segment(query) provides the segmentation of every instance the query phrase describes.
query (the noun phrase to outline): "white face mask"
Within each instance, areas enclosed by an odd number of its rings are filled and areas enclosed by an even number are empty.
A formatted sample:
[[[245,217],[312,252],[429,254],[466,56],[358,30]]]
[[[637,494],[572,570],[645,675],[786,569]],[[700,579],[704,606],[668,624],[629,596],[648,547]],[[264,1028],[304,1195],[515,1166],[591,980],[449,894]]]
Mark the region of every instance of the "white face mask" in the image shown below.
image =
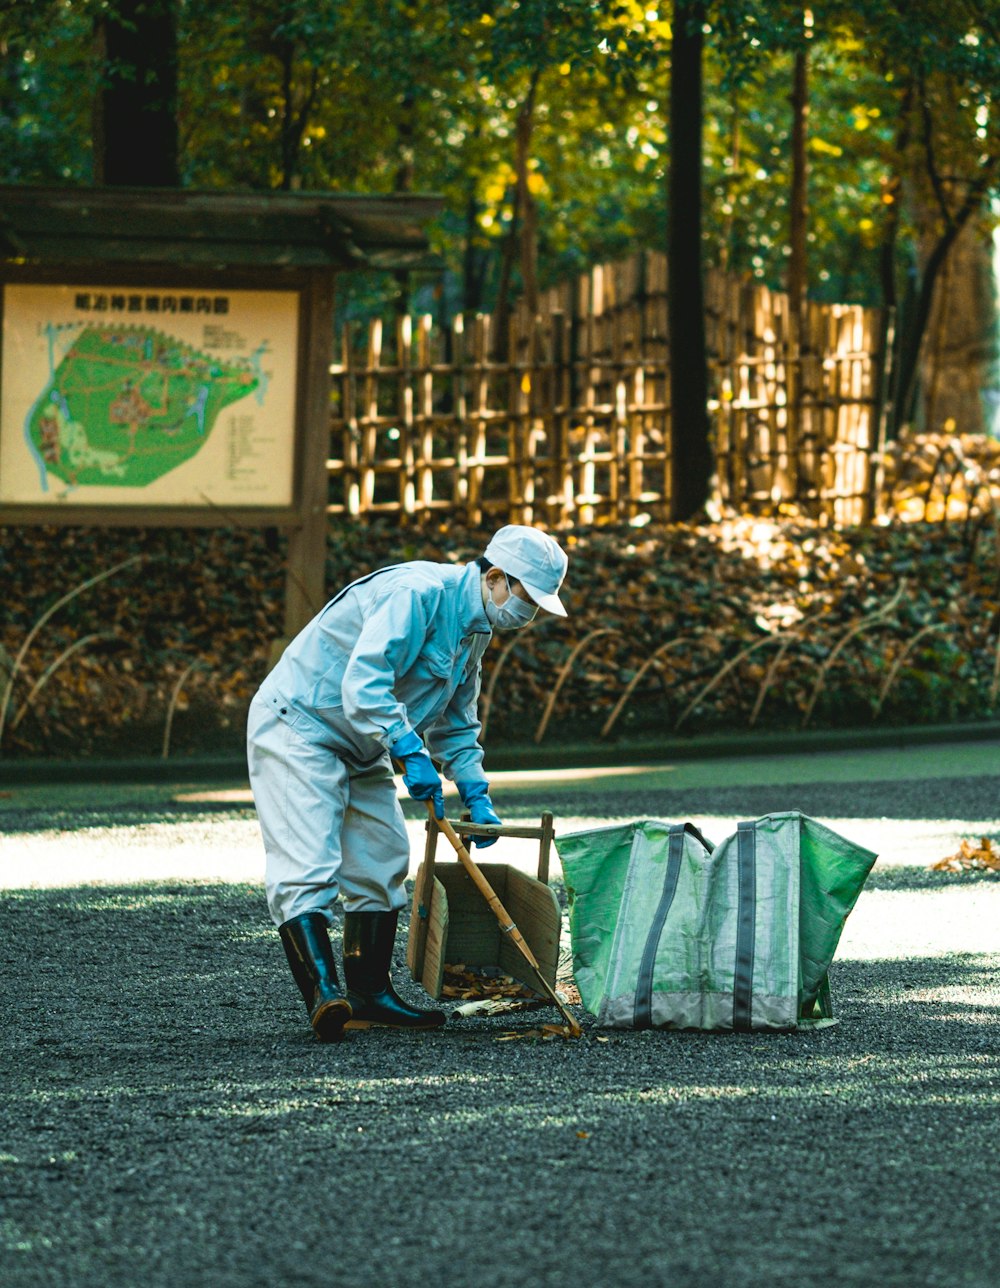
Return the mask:
[[[511,590],[509,580],[505,575],[509,598],[502,604],[498,606],[493,599],[491,587],[489,598],[485,606],[486,615],[492,626],[499,631],[514,631],[522,628],[533,620],[537,612],[537,605],[531,604],[514,595]]]

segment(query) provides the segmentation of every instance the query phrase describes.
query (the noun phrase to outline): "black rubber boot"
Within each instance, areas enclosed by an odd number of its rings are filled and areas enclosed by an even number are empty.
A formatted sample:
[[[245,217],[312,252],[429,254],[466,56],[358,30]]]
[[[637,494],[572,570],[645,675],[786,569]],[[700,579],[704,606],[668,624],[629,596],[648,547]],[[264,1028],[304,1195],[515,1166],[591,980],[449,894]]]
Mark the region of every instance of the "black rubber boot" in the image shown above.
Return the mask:
[[[348,1028],[365,1028],[376,1026],[404,1029],[432,1029],[444,1025],[447,1017],[439,1010],[421,1010],[410,1006],[399,997],[392,985],[390,971],[398,918],[398,911],[385,912],[347,912],[344,918],[343,948],[345,981],[352,1012]]]
[[[293,975],[302,995],[316,1036],[323,1042],[334,1042],[342,1039],[344,1027],[351,1016],[351,1006],[340,987],[325,914],[311,911],[291,919],[278,928]]]

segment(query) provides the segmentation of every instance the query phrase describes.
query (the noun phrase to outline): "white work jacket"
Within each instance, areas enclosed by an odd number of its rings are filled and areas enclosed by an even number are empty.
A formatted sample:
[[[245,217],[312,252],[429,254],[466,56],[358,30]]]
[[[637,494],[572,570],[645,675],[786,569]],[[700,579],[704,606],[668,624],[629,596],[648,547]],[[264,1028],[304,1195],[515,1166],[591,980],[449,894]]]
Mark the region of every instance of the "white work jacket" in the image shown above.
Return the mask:
[[[450,779],[466,783],[484,778],[478,711],[482,656],[493,634],[482,603],[480,567],[475,563],[452,566],[416,560],[380,570],[347,586],[294,638],[260,688],[259,695],[309,743],[327,746],[356,769],[371,764],[405,734],[416,731]]]

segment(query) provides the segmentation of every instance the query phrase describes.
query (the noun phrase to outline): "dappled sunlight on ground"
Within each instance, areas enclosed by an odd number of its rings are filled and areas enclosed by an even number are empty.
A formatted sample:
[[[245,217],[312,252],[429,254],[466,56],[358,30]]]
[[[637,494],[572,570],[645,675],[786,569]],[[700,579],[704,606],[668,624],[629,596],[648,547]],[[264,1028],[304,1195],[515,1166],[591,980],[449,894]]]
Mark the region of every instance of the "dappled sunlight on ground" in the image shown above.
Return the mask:
[[[243,882],[263,879],[263,849],[256,819],[221,821],[180,827],[175,823],[156,823],[118,828],[100,827],[71,832],[36,832],[5,838],[0,865],[0,888],[33,888],[99,884],[130,884],[141,881],[181,880]]]
[[[0,864],[0,888],[32,888],[164,880],[260,881],[263,877],[264,855],[257,820],[251,814],[244,818],[227,817],[111,827],[101,826],[65,832],[55,829],[8,836],[4,839]],[[821,819],[847,839],[879,853],[879,865],[927,865],[955,851],[964,836],[997,829],[996,820],[926,820]],[[472,851],[479,861],[505,863],[533,874],[537,866],[538,848],[532,840],[502,838],[493,846]],[[556,817],[556,836],[628,821],[633,817],[581,816]],[[735,828],[735,817],[698,815],[682,821],[692,821],[710,841],[718,843]],[[411,876],[415,876],[424,851],[426,833],[423,819],[409,819],[406,824],[411,843]],[[438,861],[452,860],[447,841],[440,839]],[[550,859],[553,878],[562,872],[554,850]]]
[[[1000,943],[1000,881],[917,890],[888,890],[876,889],[863,891],[845,927],[837,957],[857,960],[901,960],[914,956],[941,957],[959,953],[995,953]]]
[[[674,766],[635,765],[623,767],[572,768],[566,769],[537,769],[518,771],[502,771],[490,775],[491,787],[494,793],[502,788],[510,789],[519,787],[597,781],[604,783],[617,778],[641,777],[646,780],[677,772]],[[252,804],[253,796],[249,787],[229,787],[185,790],[174,794],[173,800],[179,803]],[[458,797],[457,791],[451,783],[445,783],[445,799],[457,807]],[[408,799],[405,789],[400,783],[397,795],[402,800]]]
[[[884,841],[891,845],[874,870],[906,875],[908,863],[932,884],[917,889],[884,887],[876,881],[863,892],[846,926],[837,957],[859,960],[903,960],[916,954],[930,959],[956,953],[995,952],[1000,938],[1000,879],[973,879],[928,873],[928,863],[952,850],[969,822],[906,823],[824,819],[839,833],[876,850]],[[55,888],[171,881],[198,883],[262,883],[263,850],[256,821],[251,817],[192,823],[157,823],[119,828],[99,827],[71,833],[35,832],[7,839],[0,868],[0,888]],[[508,864],[534,876],[538,858],[537,844],[529,840],[502,837],[495,846],[473,852],[479,862]],[[409,874],[414,877],[424,850],[424,822],[413,819],[407,823],[413,857]],[[720,840],[734,828],[734,820],[705,817],[691,820],[711,839]],[[607,825],[608,820],[581,817],[560,820],[559,833]],[[455,861],[442,837],[437,853],[439,863]],[[553,851],[551,877],[561,877],[557,855]],[[16,863],[8,861],[16,845]]]

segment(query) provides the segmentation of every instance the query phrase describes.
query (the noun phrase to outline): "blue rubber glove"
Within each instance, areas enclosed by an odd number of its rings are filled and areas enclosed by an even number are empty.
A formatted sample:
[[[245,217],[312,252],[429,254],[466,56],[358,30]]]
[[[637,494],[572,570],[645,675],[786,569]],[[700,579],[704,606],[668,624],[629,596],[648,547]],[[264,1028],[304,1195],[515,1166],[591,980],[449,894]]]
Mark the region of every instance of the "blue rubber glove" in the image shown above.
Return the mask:
[[[472,823],[486,825],[500,825],[501,821],[494,808],[489,795],[489,784],[484,779],[471,782],[457,782],[456,785],[464,805],[469,811]],[[498,838],[494,836],[477,836],[471,838],[475,846],[484,848],[494,844]]]
[[[418,736],[411,731],[390,746],[390,756],[401,764],[404,783],[411,797],[416,800],[433,802],[435,817],[441,820],[444,816],[443,795],[443,785],[431,759]]]

